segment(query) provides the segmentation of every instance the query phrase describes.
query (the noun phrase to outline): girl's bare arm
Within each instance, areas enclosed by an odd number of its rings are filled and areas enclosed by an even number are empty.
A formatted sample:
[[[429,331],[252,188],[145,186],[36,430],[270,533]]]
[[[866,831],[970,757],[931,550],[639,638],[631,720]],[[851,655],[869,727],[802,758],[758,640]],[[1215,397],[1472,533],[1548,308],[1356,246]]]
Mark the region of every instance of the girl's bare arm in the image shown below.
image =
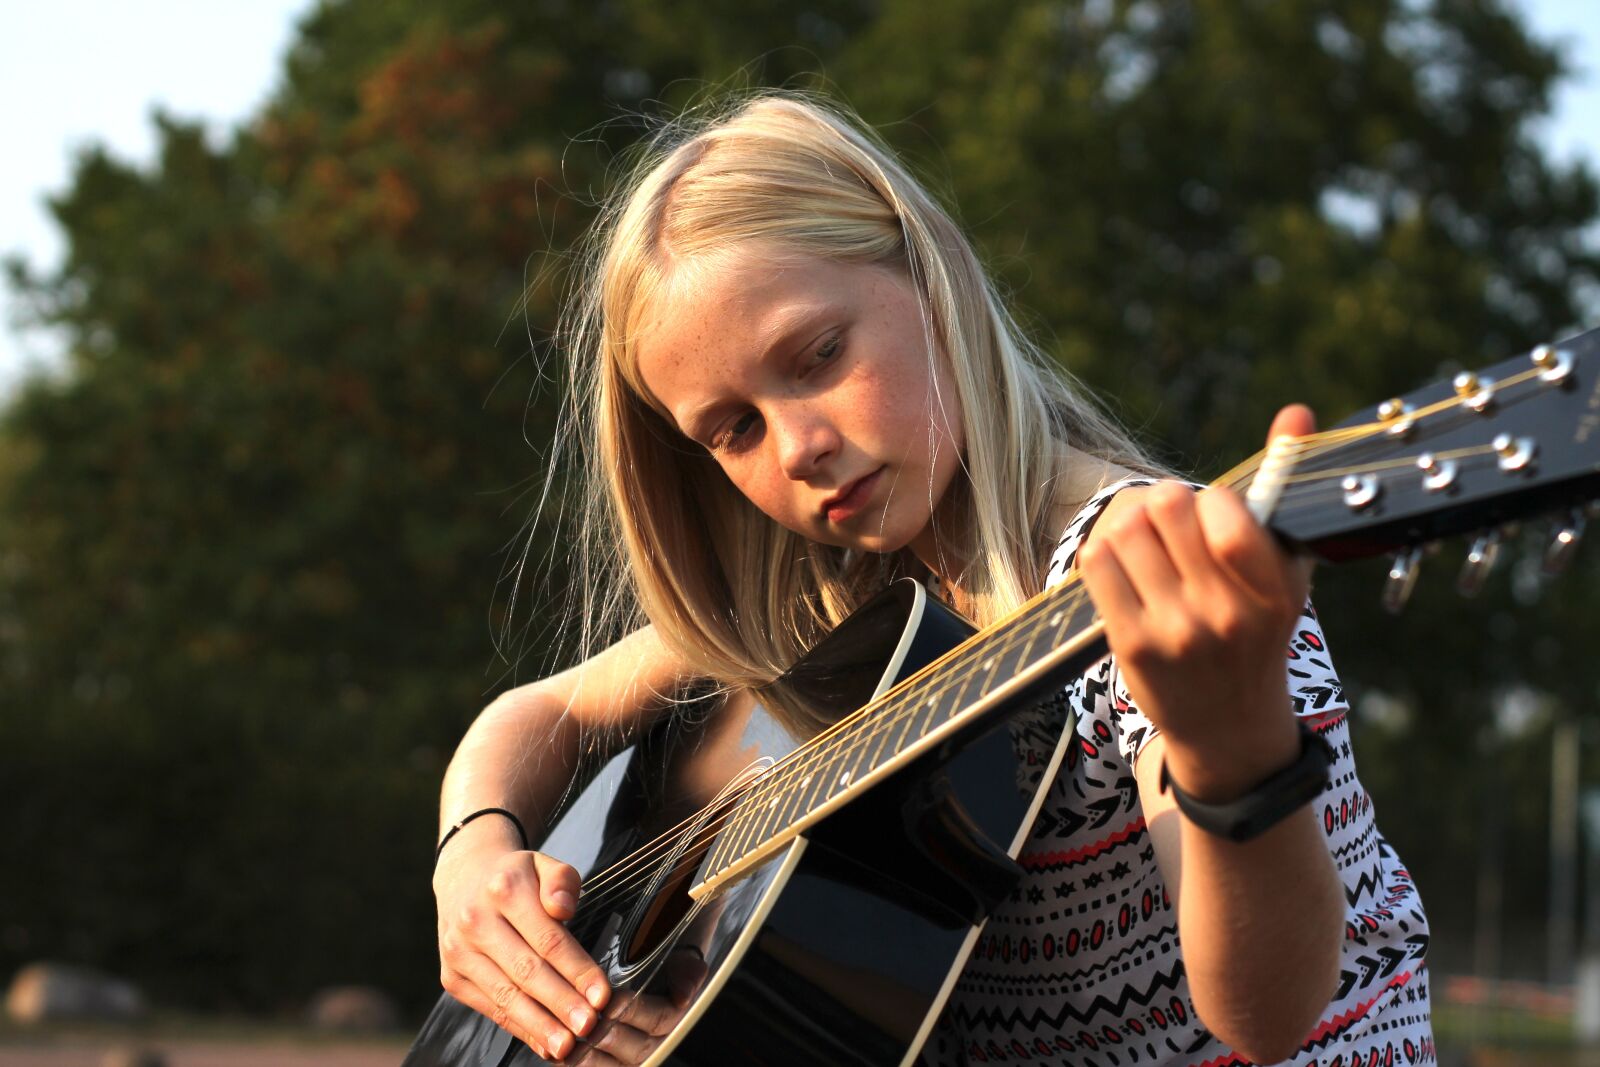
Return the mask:
[[[456,999],[487,1016],[544,1056],[559,1058],[573,1050],[575,1038],[591,1029],[609,994],[603,974],[562,924],[574,915],[580,879],[571,867],[536,852],[525,852],[511,820],[490,814],[473,820],[455,833],[441,854],[432,880],[438,908],[442,984]],[[514,810],[533,836],[543,829],[567,788],[577,767],[581,737],[587,730],[615,736],[656,716],[687,680],[681,664],[648,627],[571,670],[508,692],[486,707],[466,733],[446,771],[442,790],[440,836],[461,817],[486,807]]]
[[[1310,571],[1283,553],[1231,491],[1212,488],[1196,494],[1181,485],[1169,483],[1117,494],[1076,559],[1103,619],[1128,690],[1160,732],[1139,755],[1134,772],[1162,876],[1177,905],[1184,964],[1197,1014],[1216,1035],[1258,1062],[1278,1062],[1296,1050],[1333,996],[1343,931],[1343,892],[1320,828],[1308,808],[1296,812],[1251,841],[1235,844],[1189,824],[1157,782],[1164,761],[1175,783],[1200,799],[1214,804],[1237,798],[1295,759],[1301,745],[1288,693],[1285,648],[1307,598]],[[1309,410],[1296,405],[1281,412],[1269,434],[1307,435],[1315,427]]]
[[[1299,1049],[1329,1003],[1337,986],[1344,915],[1344,895],[1315,812],[1309,804],[1250,841],[1236,843],[1195,827],[1180,814],[1170,793],[1161,793],[1157,783],[1163,757],[1177,770],[1165,737],[1158,733],[1142,750],[1134,768],[1147,825],[1165,885],[1176,904],[1185,969],[1197,1014],[1214,1034],[1258,1063],[1277,1063]],[[1291,763],[1300,744],[1292,726],[1274,766]]]

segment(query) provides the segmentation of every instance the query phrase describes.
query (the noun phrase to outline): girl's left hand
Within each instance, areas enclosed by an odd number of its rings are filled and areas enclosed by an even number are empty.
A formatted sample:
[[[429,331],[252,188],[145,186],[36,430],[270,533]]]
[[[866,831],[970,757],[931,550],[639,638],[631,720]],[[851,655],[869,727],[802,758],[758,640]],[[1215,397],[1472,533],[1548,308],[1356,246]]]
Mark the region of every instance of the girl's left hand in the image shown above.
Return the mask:
[[[1215,486],[1197,493],[1183,484],[1169,482],[1117,494],[1078,555],[1077,566],[1107,628],[1108,641],[1131,697],[1166,737],[1167,756],[1174,780],[1197,798],[1218,802],[1237,796],[1292,759],[1299,743],[1287,694],[1286,647],[1309,593],[1309,566],[1284,552],[1233,491]],[[1315,421],[1308,408],[1298,404],[1281,410],[1268,436],[1312,433]]]

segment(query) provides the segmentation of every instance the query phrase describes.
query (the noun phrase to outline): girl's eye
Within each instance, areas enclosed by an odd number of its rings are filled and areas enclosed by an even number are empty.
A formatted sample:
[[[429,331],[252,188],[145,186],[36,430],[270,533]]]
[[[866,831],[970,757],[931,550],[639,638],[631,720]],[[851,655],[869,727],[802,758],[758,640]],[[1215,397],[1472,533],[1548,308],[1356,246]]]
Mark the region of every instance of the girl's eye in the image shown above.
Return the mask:
[[[727,428],[715,435],[711,442],[712,452],[736,452],[748,441],[749,431],[753,428],[757,415],[753,412],[747,412]]]
[[[809,362],[808,368],[817,366],[830,360],[837,354],[842,344],[841,338],[836,335],[827,339],[815,352]]]

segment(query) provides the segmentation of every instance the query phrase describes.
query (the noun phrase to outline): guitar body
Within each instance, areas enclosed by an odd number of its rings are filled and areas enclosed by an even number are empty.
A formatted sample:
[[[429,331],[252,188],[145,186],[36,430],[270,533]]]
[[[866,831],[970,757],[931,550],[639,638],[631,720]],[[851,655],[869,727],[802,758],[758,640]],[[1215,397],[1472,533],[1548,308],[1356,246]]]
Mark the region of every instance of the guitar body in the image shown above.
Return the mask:
[[[595,1039],[634,995],[670,996],[674,973],[703,971],[679,1025],[655,1047],[646,1063],[705,1067],[836,1064],[893,1066],[914,1063],[984,921],[1020,878],[1016,855],[1071,736],[1063,701],[1042,712],[1026,700],[907,762],[886,779],[797,837],[757,869],[701,906],[685,893],[709,835],[704,828],[680,823],[713,802],[721,789],[793,750],[798,738],[754,702],[732,700],[689,729],[681,717],[613,760],[566,812],[539,849],[575,865],[585,877],[584,899],[570,929],[609,973],[614,993]],[[971,635],[971,628],[911,582],[902,582],[854,614],[786,675],[786,706],[801,707],[820,726],[827,722],[826,703],[841,717]],[[404,1062],[406,1067],[505,1067],[543,1063],[529,1048],[447,994],[440,999]],[[642,849],[665,832],[691,851],[676,861],[668,851],[625,892],[589,888],[592,877],[617,859]],[[1053,762],[1023,786],[1011,730],[999,729],[1022,711],[1054,732]],[[583,1063],[586,1045],[565,1061]]]

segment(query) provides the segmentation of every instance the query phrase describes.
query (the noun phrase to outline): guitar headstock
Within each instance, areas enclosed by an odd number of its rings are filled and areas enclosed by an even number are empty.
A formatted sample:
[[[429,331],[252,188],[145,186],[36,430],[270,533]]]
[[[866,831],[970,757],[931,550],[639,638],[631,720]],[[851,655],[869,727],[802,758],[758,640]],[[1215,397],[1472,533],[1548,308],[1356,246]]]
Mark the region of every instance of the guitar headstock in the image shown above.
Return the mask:
[[[1600,494],[1600,328],[1475,372],[1465,373],[1364,410],[1330,430],[1270,447],[1248,493],[1277,534],[1332,563],[1399,552],[1387,599],[1403,601],[1415,572],[1418,549],[1432,541],[1469,533],[1478,533],[1463,579],[1464,592],[1492,566],[1500,526],[1546,513],[1557,517],[1559,527],[1546,561],[1551,570],[1565,563],[1580,536],[1585,512]]]

